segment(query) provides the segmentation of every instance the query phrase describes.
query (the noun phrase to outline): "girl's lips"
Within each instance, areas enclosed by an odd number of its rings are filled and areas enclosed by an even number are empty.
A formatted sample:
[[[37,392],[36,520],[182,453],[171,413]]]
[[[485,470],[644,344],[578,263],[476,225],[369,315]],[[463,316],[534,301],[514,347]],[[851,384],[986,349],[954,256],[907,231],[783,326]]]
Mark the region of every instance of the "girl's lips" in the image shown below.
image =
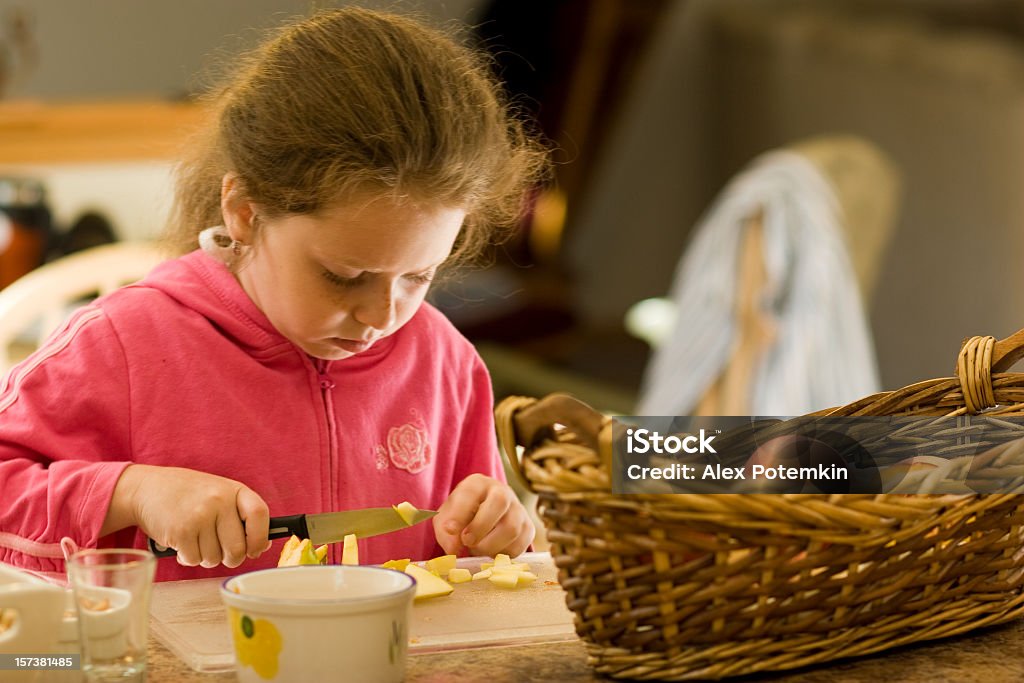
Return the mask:
[[[338,348],[351,353],[359,353],[369,348],[373,343],[373,341],[361,341],[338,338],[331,338],[329,341]]]

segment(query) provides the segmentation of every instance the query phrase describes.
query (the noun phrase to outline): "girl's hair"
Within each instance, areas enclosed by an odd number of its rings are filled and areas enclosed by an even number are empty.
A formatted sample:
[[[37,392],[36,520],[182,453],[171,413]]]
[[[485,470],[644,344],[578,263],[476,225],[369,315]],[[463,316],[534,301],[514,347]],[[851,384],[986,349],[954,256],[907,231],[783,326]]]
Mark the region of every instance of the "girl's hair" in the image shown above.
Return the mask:
[[[191,150],[177,168],[175,203],[166,237],[174,251],[184,253],[195,248],[200,230],[223,222],[220,208],[221,180],[226,173],[235,172],[247,198],[261,207],[261,215],[313,214],[337,201],[384,194],[398,201],[463,207],[468,215],[450,260],[464,260],[479,254],[489,241],[493,226],[510,225],[520,216],[527,191],[546,176],[548,165],[546,150],[526,130],[506,101],[484,55],[461,45],[446,34],[407,17],[356,8],[323,11],[280,30],[275,37],[245,57],[238,77],[214,95],[212,124],[191,142]]]

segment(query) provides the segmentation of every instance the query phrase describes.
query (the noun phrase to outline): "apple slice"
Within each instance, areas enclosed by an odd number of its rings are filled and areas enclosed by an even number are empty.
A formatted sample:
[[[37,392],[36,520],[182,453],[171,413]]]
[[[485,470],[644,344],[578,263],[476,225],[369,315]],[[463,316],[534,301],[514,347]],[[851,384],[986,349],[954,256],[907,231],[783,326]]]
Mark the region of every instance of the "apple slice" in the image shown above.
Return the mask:
[[[297,564],[302,565],[316,565],[320,564],[320,560],[316,557],[315,549],[312,543],[309,539],[303,539],[300,543],[299,547]]]
[[[403,501],[396,506],[392,506],[396,512],[403,520],[407,526],[411,526],[413,523],[414,517],[418,510],[417,508],[407,501]]]
[[[497,572],[504,571],[530,571],[530,564],[523,562],[513,562],[506,564],[497,564],[492,562],[490,563],[481,563],[481,570],[492,569]]]
[[[518,580],[517,585],[522,585],[534,582],[537,578],[537,576],[531,572],[527,571],[524,571],[518,574]]]
[[[282,548],[279,558],[277,566],[290,566],[298,564],[298,559],[297,554],[293,563],[292,556],[296,554],[300,544],[300,540],[296,535],[292,535],[286,542]]]
[[[457,556],[453,554],[446,555],[427,560],[426,567],[430,571],[435,572],[440,576],[446,576],[456,565]]]
[[[437,576],[417,565],[410,563],[405,569],[405,573],[413,577],[416,582],[416,591],[414,599],[417,600],[446,595],[450,594],[454,589],[450,584]]]
[[[355,534],[347,534],[343,540],[343,550],[341,564],[346,565],[359,565],[357,539]]]
[[[525,585],[536,580],[536,575],[530,572],[522,571],[516,572],[497,572],[492,574],[489,579],[493,584],[502,588],[513,589],[521,585]]]
[[[470,572],[468,569],[455,567],[448,572],[448,582],[455,584],[472,581],[472,577]]]
[[[382,564],[382,567],[392,569],[403,572],[409,564],[411,560],[408,558],[403,558],[405,559],[390,560]]]
[[[319,565],[325,562],[327,551],[326,544],[315,549],[309,539],[299,539],[294,535],[284,544],[277,566]]]
[[[495,585],[503,588],[514,589],[518,584],[518,577],[517,573],[504,572],[492,574],[488,579],[488,580]]]

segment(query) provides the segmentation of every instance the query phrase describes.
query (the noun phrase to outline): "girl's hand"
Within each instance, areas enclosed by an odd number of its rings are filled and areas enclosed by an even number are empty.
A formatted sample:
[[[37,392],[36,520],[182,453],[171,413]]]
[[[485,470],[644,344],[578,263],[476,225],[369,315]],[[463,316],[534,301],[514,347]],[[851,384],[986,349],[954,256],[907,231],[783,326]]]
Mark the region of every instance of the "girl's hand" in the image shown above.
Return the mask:
[[[479,474],[473,474],[458,484],[432,519],[437,540],[446,553],[457,554],[465,547],[473,554],[492,556],[502,552],[514,557],[525,551],[534,538],[535,528],[526,511],[511,488],[498,480]]]
[[[254,559],[269,549],[269,510],[262,498],[240,482],[191,469],[142,465],[131,465],[124,471],[115,488],[114,497],[102,534],[134,524],[159,544],[176,549],[178,562],[185,566],[214,567],[221,563],[230,568],[238,567],[247,557]]]

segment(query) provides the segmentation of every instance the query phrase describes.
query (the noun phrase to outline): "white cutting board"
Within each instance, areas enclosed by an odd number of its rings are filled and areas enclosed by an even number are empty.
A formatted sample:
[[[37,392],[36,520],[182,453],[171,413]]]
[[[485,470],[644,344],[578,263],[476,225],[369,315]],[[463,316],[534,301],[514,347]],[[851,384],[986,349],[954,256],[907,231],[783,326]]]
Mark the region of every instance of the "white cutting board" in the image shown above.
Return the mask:
[[[557,570],[549,553],[526,553],[515,560],[528,563],[538,578],[534,583],[514,590],[502,589],[485,580],[456,584],[450,595],[417,602],[413,607],[409,651],[413,654],[470,648],[567,640],[576,638],[572,614],[566,605],[564,592],[557,582]],[[151,625],[154,636],[193,669],[202,672],[226,671],[235,667],[231,637],[219,592],[223,578],[162,582],[154,584],[151,607]],[[477,572],[480,564],[491,558],[459,558],[457,565]]]

